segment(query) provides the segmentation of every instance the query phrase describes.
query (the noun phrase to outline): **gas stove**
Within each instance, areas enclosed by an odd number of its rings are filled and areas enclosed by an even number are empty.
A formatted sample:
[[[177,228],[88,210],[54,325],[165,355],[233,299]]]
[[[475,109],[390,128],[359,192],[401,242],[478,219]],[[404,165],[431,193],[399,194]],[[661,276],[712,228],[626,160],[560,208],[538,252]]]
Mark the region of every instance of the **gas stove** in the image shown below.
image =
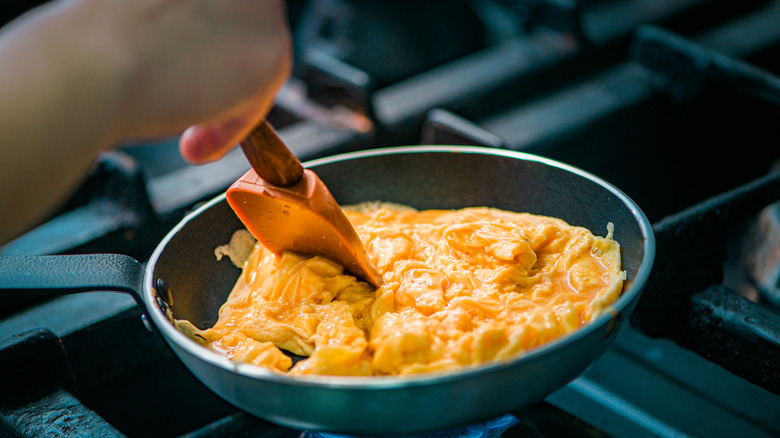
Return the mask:
[[[560,0],[408,1],[310,0],[288,2],[296,45],[294,74],[279,94],[269,119],[301,161],[357,150],[413,144],[465,144],[517,150],[556,159],[602,177],[629,195],[652,221],[657,241],[656,264],[632,320],[602,357],[581,376],[531,408],[468,427],[428,434],[434,436],[539,437],[780,436],[780,150],[776,143],[780,103],[780,1],[662,0]],[[335,436],[284,428],[243,413],[212,394],[184,368],[147,324],[132,298],[119,293],[101,292],[52,298],[11,298],[0,310],[0,436],[126,437]],[[122,253],[146,261],[159,240],[188,212],[222,192],[250,167],[239,150],[212,164],[190,167],[179,158],[176,137],[147,143],[126,144],[100,158],[74,197],[47,222],[0,248],[0,255]],[[33,4],[8,0],[2,23]]]

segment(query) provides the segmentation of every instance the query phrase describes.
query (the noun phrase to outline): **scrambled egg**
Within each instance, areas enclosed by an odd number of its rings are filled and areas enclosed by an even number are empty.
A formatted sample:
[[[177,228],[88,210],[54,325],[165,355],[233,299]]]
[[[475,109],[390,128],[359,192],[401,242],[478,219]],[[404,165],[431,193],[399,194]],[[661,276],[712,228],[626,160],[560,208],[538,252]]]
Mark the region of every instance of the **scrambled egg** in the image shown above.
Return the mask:
[[[235,260],[244,270],[212,329],[199,330],[183,320],[178,323],[181,329],[203,344],[233,360],[254,364],[288,374],[363,375],[400,375],[451,370],[492,361],[508,361],[530,349],[580,328],[600,314],[618,298],[624,280],[618,243],[612,239],[612,224],[607,224],[608,235],[604,238],[555,218],[484,208],[418,211],[387,204],[365,204],[346,212],[385,283],[379,290],[344,272],[343,267],[327,258],[286,253],[277,257],[242,233],[235,237],[255,245]],[[242,245],[234,242],[218,251],[233,256]],[[295,364],[283,350],[305,358]]]

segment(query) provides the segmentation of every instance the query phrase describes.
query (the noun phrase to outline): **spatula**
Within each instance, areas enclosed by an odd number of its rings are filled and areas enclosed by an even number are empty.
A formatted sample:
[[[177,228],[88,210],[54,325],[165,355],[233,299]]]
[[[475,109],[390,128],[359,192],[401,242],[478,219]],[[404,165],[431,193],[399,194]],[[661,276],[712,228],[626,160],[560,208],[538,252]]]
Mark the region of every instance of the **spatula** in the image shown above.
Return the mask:
[[[228,202],[249,231],[269,250],[277,255],[287,250],[306,255],[321,255],[339,262],[352,274],[378,287],[384,282],[370,261],[358,235],[325,185],[313,171],[303,168],[300,162],[285,145],[268,122],[263,120],[240,145],[252,168],[227,190]]]

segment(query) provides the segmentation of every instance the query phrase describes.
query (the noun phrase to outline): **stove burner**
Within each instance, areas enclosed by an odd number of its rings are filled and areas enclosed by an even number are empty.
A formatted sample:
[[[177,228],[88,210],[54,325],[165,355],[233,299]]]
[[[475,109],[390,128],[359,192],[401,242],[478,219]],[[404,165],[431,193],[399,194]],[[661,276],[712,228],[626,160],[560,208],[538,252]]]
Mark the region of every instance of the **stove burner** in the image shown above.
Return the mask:
[[[501,436],[507,430],[519,424],[520,420],[512,414],[507,414],[497,418],[481,423],[445,431],[441,431],[417,435],[403,435],[396,438],[411,438],[415,437],[424,438],[496,438]],[[317,432],[303,432],[299,438],[348,438],[355,437],[352,435]]]

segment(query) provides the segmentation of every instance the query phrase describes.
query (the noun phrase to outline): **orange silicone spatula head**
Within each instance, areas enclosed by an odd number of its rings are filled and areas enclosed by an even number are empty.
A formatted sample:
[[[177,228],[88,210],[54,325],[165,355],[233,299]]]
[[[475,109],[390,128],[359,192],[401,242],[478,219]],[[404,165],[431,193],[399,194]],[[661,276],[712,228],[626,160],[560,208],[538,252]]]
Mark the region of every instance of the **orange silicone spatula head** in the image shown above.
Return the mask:
[[[287,250],[306,255],[321,255],[332,259],[342,264],[346,270],[378,287],[382,284],[382,279],[368,257],[362,243],[353,227],[325,185],[313,171],[303,168],[300,162],[284,144],[270,125],[265,120],[241,143],[241,147],[253,167],[227,190],[228,202],[249,231],[270,251],[278,255]]]

